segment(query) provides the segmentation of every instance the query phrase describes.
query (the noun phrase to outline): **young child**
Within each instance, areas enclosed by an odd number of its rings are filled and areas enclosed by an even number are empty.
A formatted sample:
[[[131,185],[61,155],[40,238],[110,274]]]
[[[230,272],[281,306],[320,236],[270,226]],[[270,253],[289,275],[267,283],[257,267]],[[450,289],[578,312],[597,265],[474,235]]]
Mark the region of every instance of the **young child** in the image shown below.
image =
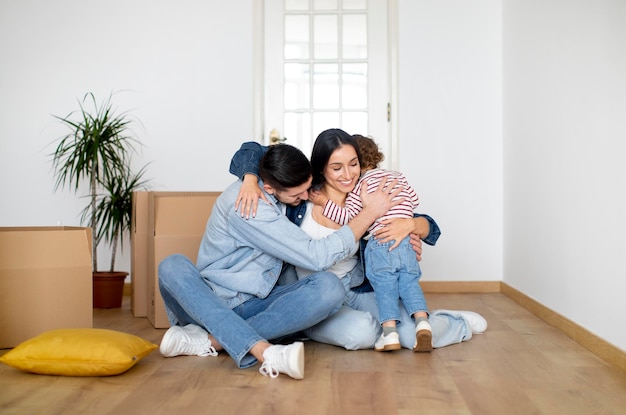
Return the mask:
[[[418,204],[418,196],[404,175],[398,172],[385,170],[378,167],[384,156],[379,150],[378,146],[372,139],[358,135],[354,135],[361,153],[361,178],[353,190],[347,197],[343,208],[328,199],[324,206],[324,216],[341,225],[345,224],[360,212],[363,206],[360,197],[362,183],[367,182],[367,191],[374,191],[385,177],[395,180],[402,189],[398,196],[404,198],[404,202],[394,207],[369,228],[365,253],[365,273],[375,291],[383,333],[375,344],[375,350],[380,351],[399,350],[401,346],[396,326],[400,319],[399,298],[416,323],[416,340],[412,350],[419,352],[427,352],[432,350],[432,331],[429,323],[426,302],[420,285],[421,269],[410,243],[410,237],[406,237],[394,250],[388,251],[393,242],[381,243],[375,238],[370,236],[377,230],[384,226],[379,220],[391,218],[413,218],[413,212]]]

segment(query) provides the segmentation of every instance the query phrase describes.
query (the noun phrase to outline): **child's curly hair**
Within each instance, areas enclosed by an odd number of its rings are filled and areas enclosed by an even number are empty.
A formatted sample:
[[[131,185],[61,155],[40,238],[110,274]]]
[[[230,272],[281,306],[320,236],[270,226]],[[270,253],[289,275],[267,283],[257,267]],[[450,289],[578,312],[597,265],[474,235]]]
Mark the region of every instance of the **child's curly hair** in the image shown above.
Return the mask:
[[[384,154],[380,151],[378,145],[373,139],[356,134],[353,136],[359,148],[361,155],[361,168],[364,170],[370,170],[379,167],[380,162],[384,161]]]

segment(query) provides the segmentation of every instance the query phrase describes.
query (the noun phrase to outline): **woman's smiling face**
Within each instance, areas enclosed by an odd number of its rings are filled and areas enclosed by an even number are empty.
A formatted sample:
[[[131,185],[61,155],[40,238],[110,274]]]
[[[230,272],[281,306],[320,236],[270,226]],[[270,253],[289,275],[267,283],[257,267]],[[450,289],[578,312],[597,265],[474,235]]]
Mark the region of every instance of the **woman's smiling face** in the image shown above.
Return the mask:
[[[333,152],[324,170],[325,185],[339,192],[346,194],[353,190],[360,176],[361,169],[356,151],[351,145],[342,145]]]

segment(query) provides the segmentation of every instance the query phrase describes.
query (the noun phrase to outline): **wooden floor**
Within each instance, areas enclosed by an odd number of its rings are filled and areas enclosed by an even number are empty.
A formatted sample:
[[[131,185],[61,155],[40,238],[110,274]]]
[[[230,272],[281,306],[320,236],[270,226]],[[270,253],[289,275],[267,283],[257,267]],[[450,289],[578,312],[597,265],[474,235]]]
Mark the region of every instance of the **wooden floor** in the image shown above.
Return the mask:
[[[489,322],[488,332],[464,343],[421,354],[406,350],[389,353],[369,351],[350,351],[306,341],[306,371],[304,380],[297,381],[283,375],[273,379],[259,375],[258,367],[240,370],[224,352],[217,357],[180,357],[165,359],[156,350],[129,371],[119,376],[95,378],[80,378],[32,375],[0,364],[0,414],[356,414],[569,414],[626,414],[626,374],[605,362],[515,303],[503,294],[426,294],[430,308],[470,309],[482,313]],[[153,328],[145,318],[132,318],[127,296],[121,309],[94,310],[94,326],[133,333],[158,344],[165,330]]]

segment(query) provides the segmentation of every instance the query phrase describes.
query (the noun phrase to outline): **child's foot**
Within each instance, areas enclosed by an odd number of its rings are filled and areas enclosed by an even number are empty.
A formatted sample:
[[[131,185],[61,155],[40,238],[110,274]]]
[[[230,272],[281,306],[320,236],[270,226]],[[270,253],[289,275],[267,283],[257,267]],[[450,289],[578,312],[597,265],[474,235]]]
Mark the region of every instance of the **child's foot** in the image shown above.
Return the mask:
[[[399,338],[399,334],[396,332],[391,332],[386,335],[383,333],[376,342],[374,347],[376,351],[386,351],[399,350],[401,347]]]
[[[413,352],[429,352],[433,350],[432,341],[432,331],[431,327],[429,323],[426,319],[419,319],[416,328],[416,341],[413,347]]]

